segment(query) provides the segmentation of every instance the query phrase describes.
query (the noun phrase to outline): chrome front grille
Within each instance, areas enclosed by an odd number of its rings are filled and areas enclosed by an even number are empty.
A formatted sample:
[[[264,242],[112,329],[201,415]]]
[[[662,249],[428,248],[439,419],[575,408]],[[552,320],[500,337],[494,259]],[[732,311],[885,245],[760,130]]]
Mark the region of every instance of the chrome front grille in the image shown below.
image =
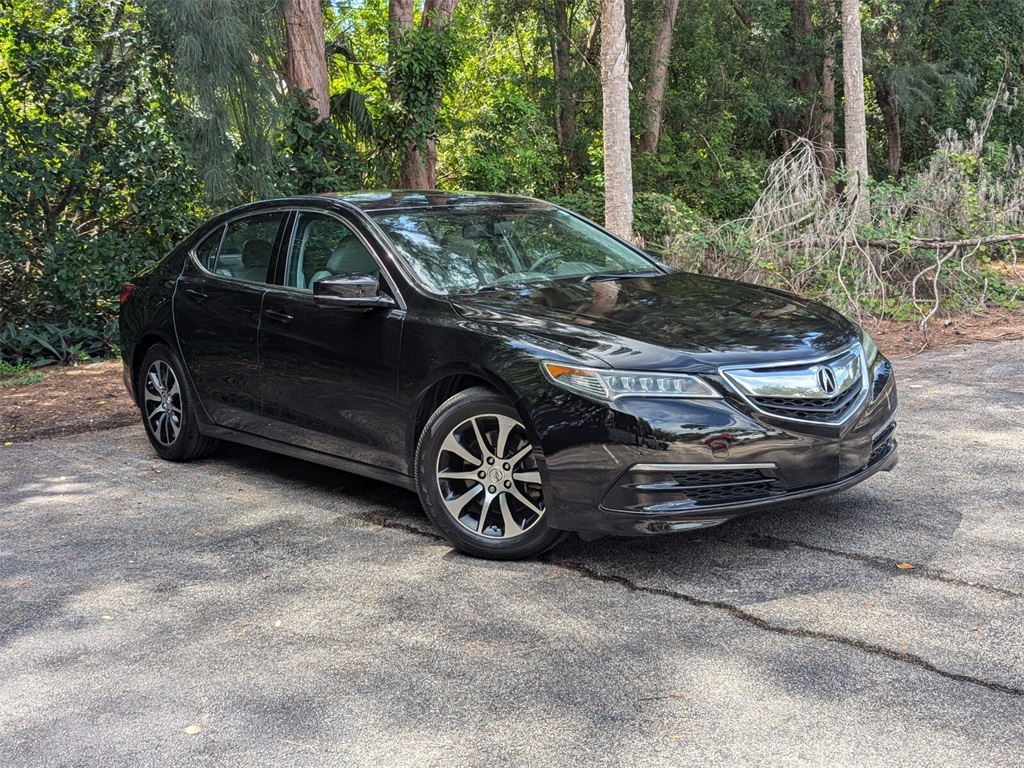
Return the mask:
[[[841,395],[831,398],[803,398],[751,397],[751,399],[760,410],[782,418],[787,418],[824,423],[834,423],[842,421],[843,417],[856,405],[862,390],[860,386],[854,386]]]
[[[782,365],[722,368],[721,373],[743,399],[758,411],[777,418],[808,423],[836,425],[844,422],[854,414],[864,402],[868,393],[866,364],[861,346],[856,343],[844,352],[825,358]]]

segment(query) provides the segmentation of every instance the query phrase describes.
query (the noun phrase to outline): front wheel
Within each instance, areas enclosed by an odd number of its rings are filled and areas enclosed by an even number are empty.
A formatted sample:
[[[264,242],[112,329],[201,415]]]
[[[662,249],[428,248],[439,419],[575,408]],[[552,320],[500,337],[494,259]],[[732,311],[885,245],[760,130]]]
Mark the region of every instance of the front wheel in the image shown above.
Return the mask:
[[[162,458],[173,461],[188,461],[210,454],[219,444],[218,440],[204,436],[200,433],[195,412],[194,399],[177,358],[168,346],[157,343],[148,350],[142,364],[140,378],[137,390],[141,397],[140,406],[147,436],[155,450]]]
[[[441,405],[426,424],[417,448],[416,463],[417,488],[426,513],[456,548],[470,555],[493,559],[510,560],[536,556],[557,544],[564,534],[547,526],[543,483],[539,466],[540,450],[533,443],[517,412],[493,391],[478,387],[460,392]]]

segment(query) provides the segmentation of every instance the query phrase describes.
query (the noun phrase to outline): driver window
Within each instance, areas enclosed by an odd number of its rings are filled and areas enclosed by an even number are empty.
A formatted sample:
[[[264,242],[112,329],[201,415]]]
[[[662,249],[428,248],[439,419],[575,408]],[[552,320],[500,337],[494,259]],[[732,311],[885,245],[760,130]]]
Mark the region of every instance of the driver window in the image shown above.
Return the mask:
[[[321,279],[335,275],[357,273],[369,274],[379,280],[381,275],[379,266],[362,242],[346,224],[328,215],[313,213],[300,213],[290,245],[284,285],[312,292],[313,283]]]

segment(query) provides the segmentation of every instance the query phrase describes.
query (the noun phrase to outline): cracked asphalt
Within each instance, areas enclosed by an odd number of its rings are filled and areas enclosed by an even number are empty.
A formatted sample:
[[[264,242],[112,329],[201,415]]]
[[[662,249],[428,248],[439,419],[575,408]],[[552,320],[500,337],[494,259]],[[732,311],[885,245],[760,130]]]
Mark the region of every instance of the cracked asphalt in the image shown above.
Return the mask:
[[[901,466],[841,495],[766,512],[695,534],[643,539],[570,540],[539,562],[493,563],[456,556],[432,530],[411,493],[349,475],[239,446],[200,463],[176,466],[155,459],[140,427],[0,447],[0,757],[3,766],[423,766],[764,765],[1007,766],[1024,764],[1024,416],[1024,342],[965,346],[896,361],[902,399],[899,420]]]

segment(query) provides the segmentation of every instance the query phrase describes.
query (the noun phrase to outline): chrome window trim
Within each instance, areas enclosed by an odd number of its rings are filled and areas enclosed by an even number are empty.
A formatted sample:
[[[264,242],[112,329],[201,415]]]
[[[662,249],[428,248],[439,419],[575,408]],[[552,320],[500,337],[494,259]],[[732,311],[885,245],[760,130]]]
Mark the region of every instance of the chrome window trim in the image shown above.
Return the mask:
[[[371,244],[358,230],[354,222],[348,220],[337,211],[311,206],[289,206],[244,213],[232,217],[217,224],[221,231],[221,239],[218,245],[218,255],[228,228],[233,222],[249,217],[267,214],[282,213],[289,230],[287,247],[290,252],[292,231],[295,222],[288,224],[288,219],[292,214],[307,213],[317,213],[326,215],[338,220],[352,231],[357,236],[380,267],[387,284],[391,289],[398,305],[395,309],[407,310],[407,305],[395,281],[388,272],[375,248]],[[205,237],[189,249],[188,257],[198,270],[205,276],[242,285],[260,287],[275,290],[281,290],[299,295],[313,296],[311,290],[266,282],[256,283],[231,276],[212,272],[204,267],[196,255],[196,249],[206,241]],[[285,253],[286,267],[290,253]]]
[[[242,219],[263,215],[280,213],[284,216],[279,226],[288,224],[288,219],[293,210],[289,207],[276,207],[271,209],[245,212],[221,221],[218,225],[221,229],[221,238],[218,248],[217,258],[220,259],[220,250],[223,246],[223,242],[228,228],[231,224]],[[248,286],[273,286],[267,282],[257,283],[231,276],[212,272],[201,263],[196,254],[196,249],[207,240],[204,236],[196,245],[189,249],[188,255],[192,262],[200,271],[203,275]]]
[[[360,241],[377,264],[398,305],[395,309],[407,310],[407,305],[395,281],[388,271],[378,251],[379,249],[359,231],[354,221],[347,220],[344,214],[334,210],[329,210],[312,206],[299,206],[290,208],[290,212],[297,214],[296,220],[292,224],[292,230],[297,226],[300,214],[307,213],[319,214],[337,220],[349,229]],[[312,289],[301,289],[296,286],[281,285],[271,285],[271,287],[301,294],[312,296]],[[287,275],[288,262],[291,256],[291,249],[294,238],[294,231],[288,233],[289,239],[285,249],[285,275]]]

